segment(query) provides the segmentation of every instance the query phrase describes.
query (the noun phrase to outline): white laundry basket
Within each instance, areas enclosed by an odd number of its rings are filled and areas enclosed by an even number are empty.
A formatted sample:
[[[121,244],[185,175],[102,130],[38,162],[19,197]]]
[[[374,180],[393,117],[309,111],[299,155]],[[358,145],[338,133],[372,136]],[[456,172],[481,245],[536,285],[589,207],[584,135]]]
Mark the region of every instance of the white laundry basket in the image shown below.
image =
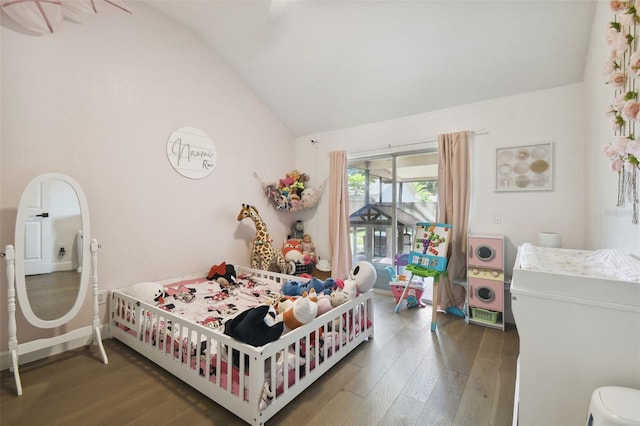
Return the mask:
[[[592,394],[587,421],[587,426],[640,426],[640,390],[616,386],[607,386],[596,389]]]

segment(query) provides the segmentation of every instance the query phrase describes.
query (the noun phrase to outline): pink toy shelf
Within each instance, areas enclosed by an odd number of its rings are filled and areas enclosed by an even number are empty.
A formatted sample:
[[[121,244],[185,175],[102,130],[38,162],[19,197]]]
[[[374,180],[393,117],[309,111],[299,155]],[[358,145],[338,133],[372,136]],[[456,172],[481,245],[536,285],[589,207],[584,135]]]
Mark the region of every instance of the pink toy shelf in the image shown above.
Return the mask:
[[[447,258],[447,253],[451,237],[451,233],[452,225],[439,223],[417,223],[413,247],[409,255],[408,264],[435,271],[442,272],[446,270]]]

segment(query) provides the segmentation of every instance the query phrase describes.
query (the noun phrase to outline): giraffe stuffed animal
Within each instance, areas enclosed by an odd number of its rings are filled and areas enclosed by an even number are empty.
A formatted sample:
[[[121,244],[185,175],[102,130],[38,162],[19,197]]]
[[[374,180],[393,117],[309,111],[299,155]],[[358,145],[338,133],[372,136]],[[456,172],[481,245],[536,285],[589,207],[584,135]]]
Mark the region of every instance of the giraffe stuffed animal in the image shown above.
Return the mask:
[[[236,220],[241,221],[246,218],[251,218],[255,224],[256,230],[256,237],[253,242],[251,253],[251,267],[255,269],[268,270],[273,266],[278,267],[281,273],[287,273],[287,266],[282,251],[277,249],[271,244],[271,240],[266,225],[260,217],[258,211],[255,207],[248,204],[242,204],[242,208]]]

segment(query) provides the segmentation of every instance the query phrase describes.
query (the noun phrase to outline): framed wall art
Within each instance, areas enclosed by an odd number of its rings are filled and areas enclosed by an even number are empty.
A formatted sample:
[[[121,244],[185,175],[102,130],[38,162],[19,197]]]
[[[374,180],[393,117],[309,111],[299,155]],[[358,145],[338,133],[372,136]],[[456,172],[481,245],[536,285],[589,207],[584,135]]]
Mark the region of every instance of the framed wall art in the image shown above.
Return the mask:
[[[495,192],[523,191],[544,191],[553,189],[553,142],[539,144],[500,148],[496,149],[496,167]]]

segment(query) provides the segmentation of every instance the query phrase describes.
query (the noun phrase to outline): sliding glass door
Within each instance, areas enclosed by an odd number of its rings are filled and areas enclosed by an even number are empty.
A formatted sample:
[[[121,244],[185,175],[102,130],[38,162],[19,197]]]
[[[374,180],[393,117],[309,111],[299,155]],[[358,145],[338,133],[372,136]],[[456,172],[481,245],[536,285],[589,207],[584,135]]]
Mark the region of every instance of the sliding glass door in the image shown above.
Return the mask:
[[[354,263],[361,260],[371,261],[378,271],[378,281],[388,289],[388,276],[384,269],[387,265],[396,266],[396,258],[411,251],[416,223],[435,221],[437,210],[437,192],[438,154],[434,150],[363,158],[350,159],[348,164],[349,184],[350,230],[351,243]]]

